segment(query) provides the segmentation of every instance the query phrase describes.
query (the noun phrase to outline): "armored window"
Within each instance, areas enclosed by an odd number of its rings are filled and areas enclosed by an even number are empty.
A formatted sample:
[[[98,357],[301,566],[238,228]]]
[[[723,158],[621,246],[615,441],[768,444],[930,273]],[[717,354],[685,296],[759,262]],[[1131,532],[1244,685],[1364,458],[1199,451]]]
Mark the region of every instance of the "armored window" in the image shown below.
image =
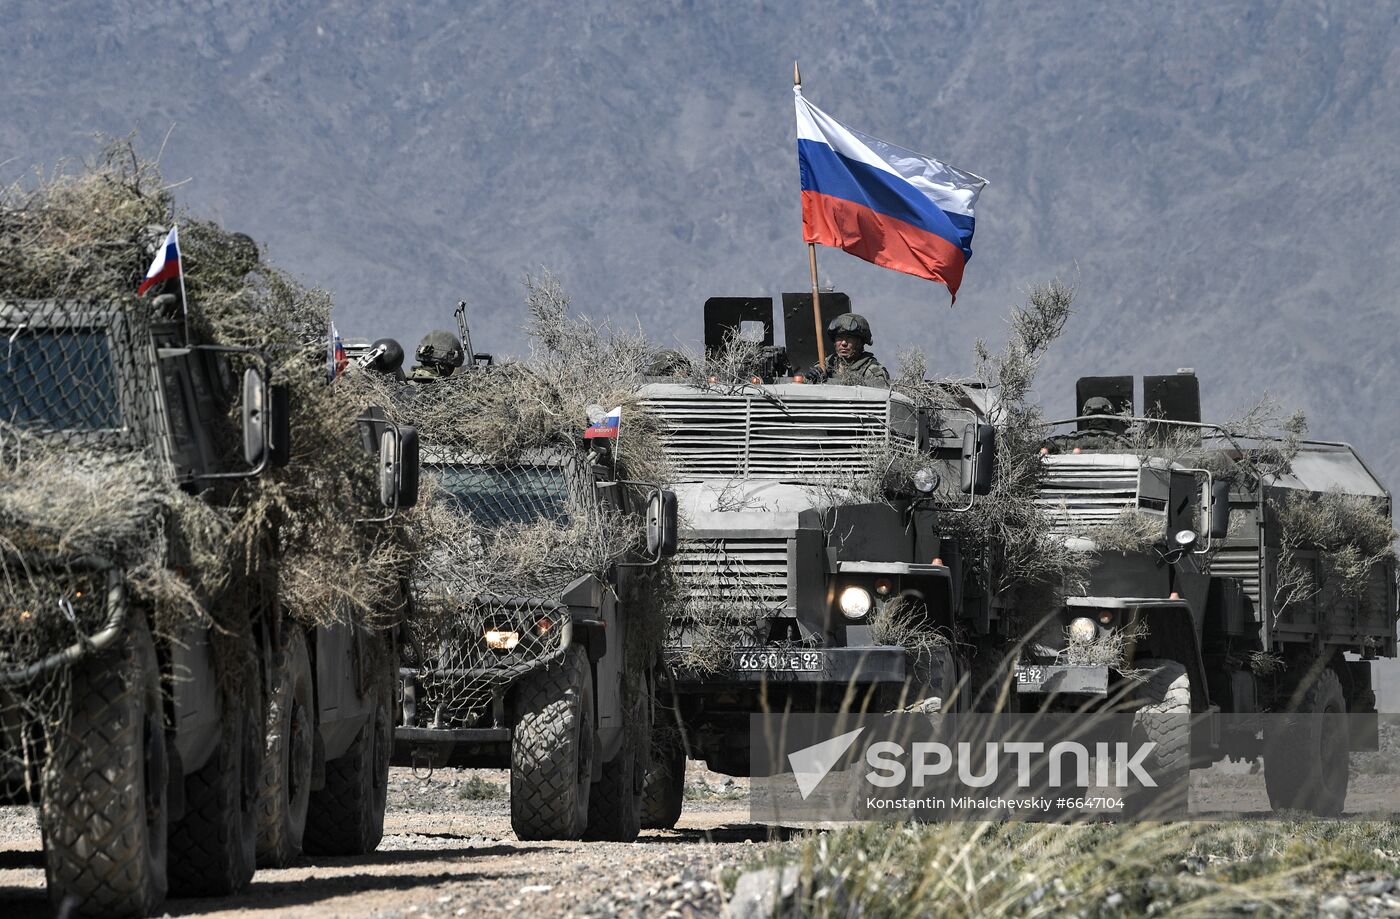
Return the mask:
[[[570,490],[564,469],[556,467],[474,465],[440,465],[431,468],[440,488],[448,494],[451,505],[483,526],[494,527],[509,523],[526,524],[541,520],[569,523],[570,515]]]
[[[91,431],[121,429],[122,415],[110,341],[105,331],[79,328],[59,329],[0,329],[0,419],[22,428],[41,431]]]

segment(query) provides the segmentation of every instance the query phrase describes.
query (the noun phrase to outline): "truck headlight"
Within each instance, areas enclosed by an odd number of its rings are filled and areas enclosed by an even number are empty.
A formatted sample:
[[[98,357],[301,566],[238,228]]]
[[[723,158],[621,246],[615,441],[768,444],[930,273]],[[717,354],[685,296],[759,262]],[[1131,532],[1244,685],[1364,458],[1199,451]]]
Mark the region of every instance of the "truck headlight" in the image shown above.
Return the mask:
[[[494,650],[508,651],[514,649],[520,642],[519,632],[495,629],[485,631],[484,635],[485,641],[488,647]]]
[[[938,487],[939,477],[935,470],[925,467],[915,471],[912,477],[913,484],[916,490],[924,494],[930,494]]]
[[[1096,639],[1098,631],[1097,625],[1091,617],[1078,617],[1069,622],[1068,633],[1071,640],[1076,642],[1087,643]]]
[[[861,619],[869,613],[873,603],[871,595],[866,589],[858,586],[848,586],[841,592],[838,602],[842,613],[849,619]]]

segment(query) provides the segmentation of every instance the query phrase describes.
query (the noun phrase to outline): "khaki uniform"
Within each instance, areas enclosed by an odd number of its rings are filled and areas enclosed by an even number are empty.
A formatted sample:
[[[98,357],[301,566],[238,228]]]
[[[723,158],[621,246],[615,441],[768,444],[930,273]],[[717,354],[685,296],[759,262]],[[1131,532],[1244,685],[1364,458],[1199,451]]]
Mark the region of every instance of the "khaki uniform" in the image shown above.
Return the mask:
[[[439,381],[448,377],[450,373],[436,367],[424,365],[420,365],[414,367],[408,376],[409,381],[418,383],[433,382]]]
[[[826,363],[823,367],[815,367],[808,373],[814,382],[842,385],[863,385],[890,388],[890,376],[886,369],[871,353],[863,353],[853,361],[843,361],[835,353],[828,355]]]

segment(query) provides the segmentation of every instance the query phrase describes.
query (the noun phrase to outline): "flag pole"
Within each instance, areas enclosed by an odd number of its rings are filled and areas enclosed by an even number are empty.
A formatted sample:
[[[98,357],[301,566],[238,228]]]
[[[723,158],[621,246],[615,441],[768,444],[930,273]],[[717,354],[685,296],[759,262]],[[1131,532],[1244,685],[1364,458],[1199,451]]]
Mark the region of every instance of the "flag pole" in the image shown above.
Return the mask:
[[[185,346],[191,345],[188,316],[188,304],[185,287],[184,272],[184,260],[183,253],[179,253],[178,232],[178,223],[173,225],[176,235],[176,246],[179,257],[178,275],[180,284],[180,292],[183,317],[184,334]]]
[[[808,243],[809,264],[811,279],[813,316],[818,356],[818,367],[825,373],[826,355],[820,305],[820,298],[817,263],[816,258],[816,243]],[[802,86],[798,61],[794,60],[794,69],[793,73],[794,87],[799,90]]]

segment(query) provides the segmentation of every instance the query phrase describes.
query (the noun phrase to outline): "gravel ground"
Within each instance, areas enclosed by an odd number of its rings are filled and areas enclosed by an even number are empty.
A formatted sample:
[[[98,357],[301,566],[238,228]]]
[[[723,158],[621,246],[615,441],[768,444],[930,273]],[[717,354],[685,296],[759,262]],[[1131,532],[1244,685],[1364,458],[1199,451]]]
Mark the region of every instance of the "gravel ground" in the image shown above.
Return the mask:
[[[386,835],[377,852],[358,858],[305,858],[289,869],[259,871],[247,893],[235,898],[168,901],[171,916],[375,917],[385,919],[519,914],[534,917],[655,917],[677,919],[719,915],[723,906],[719,875],[727,869],[743,870],[769,847],[769,829],[749,823],[744,779],[725,786],[723,778],[692,767],[685,812],[676,831],[646,831],[635,844],[580,842],[519,843],[510,831],[505,772],[481,770],[439,770],[424,782],[405,769],[392,769]],[[7,919],[47,915],[38,829],[31,808],[0,808],[0,899]]]
[[[242,917],[374,917],[378,919],[432,919],[462,916],[494,916],[687,919],[719,916],[724,909],[723,881],[757,865],[765,856],[794,845],[781,840],[791,833],[749,823],[747,780],[722,777],[690,764],[685,811],[676,831],[646,831],[635,844],[587,842],[518,842],[509,827],[506,772],[446,769],[422,781],[406,769],[392,769],[385,838],[377,851],[361,858],[306,857],[289,869],[259,871],[248,891],[236,898],[169,901],[169,916]],[[0,808],[0,905],[5,919],[47,916],[39,833],[32,808]],[[1388,874],[1349,873],[1318,899],[1315,915],[1329,917],[1400,916],[1400,880]],[[1220,776],[1202,784],[1228,789],[1234,799],[1257,776]],[[1372,783],[1360,776],[1359,792]]]

